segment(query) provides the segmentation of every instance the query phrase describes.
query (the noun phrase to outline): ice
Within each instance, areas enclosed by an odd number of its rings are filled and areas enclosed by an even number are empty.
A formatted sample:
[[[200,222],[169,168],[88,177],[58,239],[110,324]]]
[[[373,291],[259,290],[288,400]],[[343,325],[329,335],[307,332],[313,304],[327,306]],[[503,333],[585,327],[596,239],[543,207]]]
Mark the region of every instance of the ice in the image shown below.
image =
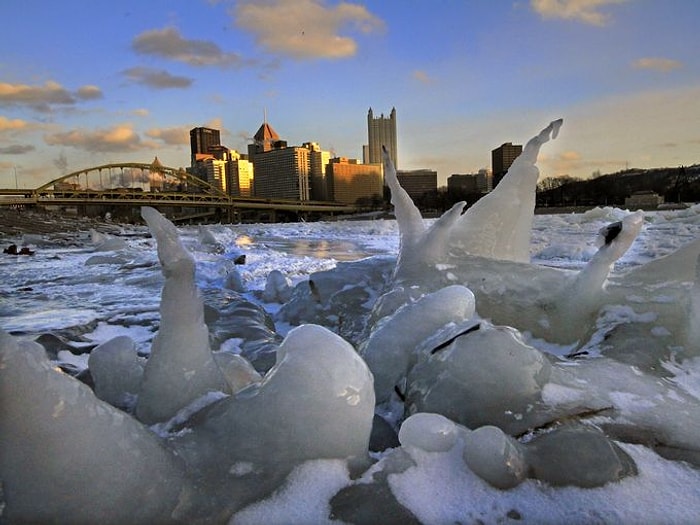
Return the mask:
[[[95,251],[100,252],[124,250],[127,246],[126,242],[122,239],[118,237],[114,237],[97,231],[93,229],[90,230],[91,240]]]
[[[214,353],[214,357],[228,384],[231,392],[235,393],[255,383],[259,383],[262,377],[253,366],[250,362],[240,355],[231,352],[222,351]]]
[[[203,304],[194,281],[194,259],[181,243],[175,226],[153,209],[144,207],[142,214],[158,243],[158,254],[166,280],[163,287],[160,312],[161,316],[160,328],[153,341],[150,357],[146,365],[136,408],[136,416],[145,423],[151,424],[170,419],[176,412],[207,392],[216,391],[230,392],[228,385],[214,359],[209,344],[209,333],[204,321]]]
[[[265,302],[270,303],[276,302],[281,303],[285,303],[291,298],[292,290],[291,283],[287,277],[279,270],[272,270],[268,276],[265,287],[262,294],[262,298]]]
[[[633,213],[615,208],[599,208],[584,214],[532,217],[531,203],[539,148],[557,134],[557,120],[535,137],[495,191],[466,212],[460,202],[438,219],[424,221],[386,164],[397,220],[177,228],[153,210],[143,209],[155,243],[142,226],[121,232],[126,248],[85,265],[92,255],[80,242],[49,245],[18,267],[0,259],[3,326],[15,336],[1,335],[0,469],[2,521],[245,523],[587,523],[694,522],[700,509],[700,455],[699,354],[697,329],[700,205],[676,212]],[[95,391],[54,368],[58,365],[89,382],[88,365]],[[42,347],[30,341],[38,326],[29,317],[41,315]],[[233,254],[245,250],[246,265],[234,268]],[[150,356],[142,377],[136,347],[140,355]],[[152,299],[162,285],[159,317]],[[130,261],[115,267],[116,256]]]
[[[277,363],[265,375],[260,383],[252,385],[210,406],[204,414],[193,421],[187,432],[174,438],[174,444],[186,461],[222,484],[237,482],[240,462],[249,463],[250,490],[255,490],[256,478],[258,489],[264,491],[262,478],[274,477],[280,473],[286,474],[299,463],[313,459],[345,459],[361,463],[366,462],[375,402],[371,374],[363,361],[349,344],[325,328],[312,325],[303,325],[291,330],[277,351]]]
[[[194,489],[186,479],[183,463],[162,445],[156,436],[130,416],[97,399],[87,386],[52,367],[42,347],[32,342],[19,343],[5,332],[0,332],[0,442],[0,468],[3,492],[3,521],[10,523],[45,523],[62,521],[76,523],[155,523],[163,520],[184,521]]]
[[[452,448],[455,444],[459,435],[459,431],[456,424],[445,417],[438,414],[428,413],[418,413],[411,416],[404,421],[401,426],[398,437],[402,446],[414,446],[430,452],[444,452]]]
[[[402,379],[415,364],[418,359],[416,348],[427,338],[444,327],[453,324],[458,324],[474,315],[474,297],[471,291],[463,286],[456,285],[447,287],[419,299],[415,302],[402,307],[377,327],[371,334],[366,343],[359,351],[374,374],[374,387],[378,402],[386,402],[394,390],[395,385]]]
[[[444,348],[430,354],[429,358],[416,364],[408,375],[406,397],[409,413],[432,412],[441,414],[456,422],[473,429],[484,425],[496,425],[511,435],[516,435],[543,422],[539,419],[548,417],[536,408],[541,402],[541,390],[549,380],[553,366],[542,352],[524,343],[517,332],[508,327],[494,327],[483,321],[478,329],[456,338]]]
[[[539,175],[539,171],[535,164],[541,146],[551,139],[555,139],[564,120],[560,119],[552,122],[537,135],[528,141],[521,154],[515,160],[506,174],[493,191],[483,197],[465,212],[450,231],[450,245],[453,250],[457,249],[466,253],[498,259],[522,262],[529,262],[530,233],[534,216],[535,200],[535,189]]]
[[[103,343],[94,348],[89,355],[88,366],[95,385],[94,390],[97,397],[118,408],[133,408],[134,402],[140,390],[145,363],[138,356],[135,343],[130,337],[124,336],[118,336]]]
[[[529,467],[525,458],[523,447],[514,439],[506,434],[498,427],[488,425],[480,427],[464,436],[464,445],[463,458],[469,469],[495,487],[502,489],[509,489],[518,485],[527,478]]]

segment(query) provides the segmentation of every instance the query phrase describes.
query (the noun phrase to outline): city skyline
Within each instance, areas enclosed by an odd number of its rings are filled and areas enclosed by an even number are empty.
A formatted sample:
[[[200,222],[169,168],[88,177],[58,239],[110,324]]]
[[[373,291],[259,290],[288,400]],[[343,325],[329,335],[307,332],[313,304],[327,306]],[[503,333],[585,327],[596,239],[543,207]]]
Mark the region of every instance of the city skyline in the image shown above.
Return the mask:
[[[221,129],[221,144],[243,153],[265,118],[291,146],[313,141],[338,156],[361,159],[363,145],[367,144],[367,110],[386,115],[396,107],[401,170],[433,169],[442,187],[452,173],[474,173],[491,165],[491,151],[506,142],[522,145],[553,119],[565,119],[560,137],[543,148],[538,164],[542,177],[565,175],[586,177],[595,171],[607,173],[623,169],[687,165],[700,162],[700,67],[695,55],[699,45],[700,3],[690,0],[525,0],[430,2],[367,1],[271,0],[265,2],[216,0],[127,3],[29,0],[2,4],[0,14],[7,23],[0,38],[0,186],[30,188],[76,170],[112,162],[150,162],[156,155],[165,166],[189,166],[189,130],[198,126]]]

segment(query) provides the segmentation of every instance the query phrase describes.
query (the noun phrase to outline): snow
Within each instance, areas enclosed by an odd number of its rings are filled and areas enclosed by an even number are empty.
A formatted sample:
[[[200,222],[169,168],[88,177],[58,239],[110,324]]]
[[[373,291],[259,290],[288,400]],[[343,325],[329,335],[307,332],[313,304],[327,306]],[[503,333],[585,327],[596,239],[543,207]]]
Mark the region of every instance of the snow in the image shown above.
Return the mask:
[[[19,261],[0,258],[0,443],[0,521],[104,522],[317,523],[396,521],[403,523],[691,523],[700,515],[700,349],[698,345],[700,204],[684,210],[643,213],[606,207],[580,214],[539,216],[532,214],[537,152],[556,135],[561,122],[556,120],[532,139],[499,188],[464,214],[459,204],[437,220],[423,220],[385,166],[398,220],[176,227],[154,210],[142,210],[149,227],[125,226],[121,237],[82,235],[67,243],[65,236],[34,238],[37,254]]]

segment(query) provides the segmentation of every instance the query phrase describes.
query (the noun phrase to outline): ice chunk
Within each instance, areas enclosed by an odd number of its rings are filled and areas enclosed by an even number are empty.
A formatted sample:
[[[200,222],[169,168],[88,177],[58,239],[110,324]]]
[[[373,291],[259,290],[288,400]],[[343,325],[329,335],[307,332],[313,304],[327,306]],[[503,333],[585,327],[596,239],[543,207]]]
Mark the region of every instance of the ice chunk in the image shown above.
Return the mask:
[[[422,413],[418,413],[411,416],[404,421],[401,426],[398,437],[402,446],[414,446],[429,452],[443,452],[452,448],[456,443],[458,436],[458,432],[455,423],[440,414]]]
[[[214,358],[225,377],[229,385],[231,392],[235,393],[254,383],[259,383],[262,377],[248,361],[243,357],[231,352],[222,351],[214,353]]]
[[[211,353],[207,326],[204,322],[203,305],[194,281],[194,259],[181,243],[176,227],[153,208],[143,207],[142,214],[158,243],[158,254],[166,280],[162,292],[160,309],[161,321],[160,328],[153,341],[150,357],[147,362],[136,410],[137,418],[148,424],[168,420],[182,408],[208,392],[215,391],[229,392],[228,386]]]
[[[540,148],[543,144],[556,137],[564,120],[560,119],[552,122],[536,136],[529,140],[520,156],[516,158],[506,174],[493,191],[483,197],[465,212],[450,231],[450,243],[454,250],[458,248],[467,253],[493,258],[524,262],[529,262],[530,237],[535,205],[535,190],[540,171],[535,165]]]
[[[184,466],[177,457],[161,445],[157,437],[140,423],[127,414],[96,398],[87,386],[52,367],[40,345],[33,343],[19,343],[0,330],[0,476],[4,493],[2,518],[9,523],[51,523],[63,520],[75,523],[138,523],[187,522],[186,513],[194,493],[185,476]]]
[[[390,397],[395,385],[403,378],[418,360],[416,350],[422,341],[431,336],[438,330],[452,323],[459,323],[472,317],[475,309],[474,296],[468,288],[458,285],[446,287],[401,308],[372,332],[365,346],[359,350],[374,375],[376,396],[379,403],[385,401]]]
[[[276,472],[285,472],[296,464],[311,459],[341,459],[352,458],[364,460],[367,456],[375,402],[371,373],[352,346],[325,328],[313,325],[303,325],[290,331],[278,350],[276,365],[267,373],[260,384],[246,388],[234,395],[210,406],[206,413],[175,441],[179,451],[193,465],[226,483],[233,480],[231,468],[242,461],[250,463],[250,476],[269,476]]]
[[[99,345],[92,350],[88,359],[88,366],[95,385],[95,395],[99,398],[118,408],[132,408],[139,391],[143,374],[143,364],[138,356],[136,346],[133,340],[127,336],[117,336]]]
[[[690,298],[688,316],[686,344],[696,354],[700,353],[700,256],[696,263],[696,272],[694,284],[690,292]]]
[[[465,435],[464,439],[465,443],[463,454],[463,458],[468,467],[476,474],[496,488],[508,489],[518,485],[527,478],[528,466],[521,445],[514,439],[507,435],[500,429],[494,426],[483,426]]]
[[[588,488],[600,486],[638,473],[632,458],[600,431],[593,427],[578,425],[571,427],[564,427],[540,436],[528,445],[526,454],[532,469],[532,476],[553,485],[571,485]]]
[[[268,275],[262,297],[265,302],[272,303],[285,303],[290,299],[292,292],[291,282],[289,280],[280,270],[272,270]]]
[[[408,377],[407,401],[410,412],[436,412],[470,428],[494,424],[510,434],[516,434],[533,426],[533,419],[539,415],[533,409],[540,403],[542,389],[549,379],[552,366],[544,354],[523,342],[515,330],[504,327],[493,327],[482,321],[481,328],[458,337],[447,346],[432,354],[429,359],[415,366]]]
[[[212,253],[225,253],[225,248],[216,238],[209,228],[205,225],[201,225],[198,230],[199,236],[199,241],[202,246],[208,251]]]
[[[127,246],[126,242],[122,239],[117,237],[113,237],[99,232],[93,229],[90,230],[91,237],[91,241],[94,246],[94,250],[99,252],[110,251],[117,251],[125,249]]]
[[[400,243],[400,257],[415,248],[426,230],[421,214],[406,191],[401,186],[398,180],[395,168],[386,148],[383,147],[383,160],[385,181],[391,192],[391,202],[394,207],[394,211],[401,236]]]

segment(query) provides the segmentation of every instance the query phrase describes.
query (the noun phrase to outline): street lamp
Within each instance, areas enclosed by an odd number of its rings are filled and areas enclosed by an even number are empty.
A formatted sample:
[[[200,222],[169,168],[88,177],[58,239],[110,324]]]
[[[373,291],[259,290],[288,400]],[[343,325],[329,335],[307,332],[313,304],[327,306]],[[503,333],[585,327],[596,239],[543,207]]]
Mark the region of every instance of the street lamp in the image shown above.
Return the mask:
[[[17,168],[18,167],[14,166],[14,173],[16,189],[18,189],[18,183],[17,172]]]

